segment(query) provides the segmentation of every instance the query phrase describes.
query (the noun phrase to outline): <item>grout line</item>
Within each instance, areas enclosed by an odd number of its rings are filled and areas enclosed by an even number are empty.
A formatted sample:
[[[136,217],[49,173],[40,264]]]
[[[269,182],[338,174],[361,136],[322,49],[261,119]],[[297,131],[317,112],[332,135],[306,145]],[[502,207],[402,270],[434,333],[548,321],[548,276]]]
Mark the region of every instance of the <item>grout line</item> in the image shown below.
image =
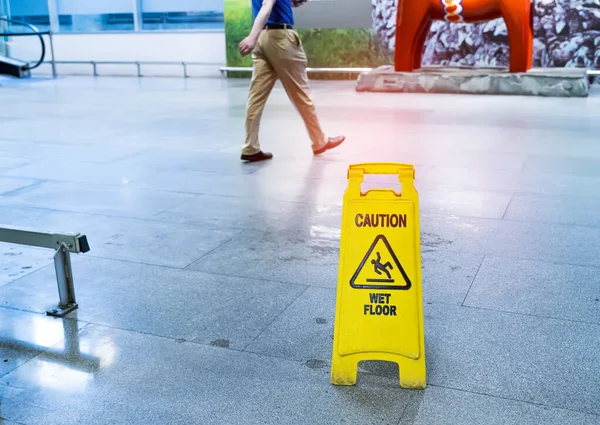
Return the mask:
[[[563,262],[552,260],[536,258],[528,257],[516,257],[502,253],[493,252],[489,252],[484,255],[487,257],[524,262],[533,262],[551,264],[561,266],[567,266],[581,268],[585,268],[596,269],[600,270],[600,265],[592,264],[573,263],[567,262]],[[471,254],[475,255],[477,253],[470,251],[454,251],[449,249],[447,252],[461,254]]]
[[[501,220],[504,220],[507,213],[513,201],[515,194],[513,193],[510,198],[504,211],[501,217]]]
[[[465,393],[478,395],[488,397],[510,401],[520,403],[528,404],[541,407],[549,408],[583,414],[592,416],[596,416],[600,418],[600,415],[595,413],[577,410],[538,402],[534,402],[513,398],[480,392],[447,386],[436,384],[429,384],[429,386],[451,390]]]
[[[467,299],[471,289],[477,277],[482,266],[485,261],[486,257],[486,255],[484,255],[474,276],[468,290],[467,291],[464,298],[462,304],[461,302],[461,307],[463,307]]]
[[[533,154],[529,153],[527,155],[526,153],[525,160],[521,168],[519,171],[521,173],[525,172],[526,168],[530,161]],[[535,154],[535,155],[539,155],[537,154]]]
[[[193,197],[189,199],[183,200],[175,205],[170,206],[157,212],[156,213],[151,215],[149,220],[147,221],[155,221],[151,219],[156,217],[156,221],[161,221],[166,222],[166,220],[159,220],[158,216],[166,212],[179,207],[186,204],[187,203],[191,202],[196,201],[203,196],[202,194],[198,194],[193,196]]]
[[[33,180],[33,183],[2,193],[0,193],[0,196],[8,197],[17,196],[23,193],[37,188],[42,185],[49,181],[42,179],[33,179],[24,177],[6,176],[1,177],[5,178],[28,180]]]
[[[475,306],[463,305],[460,307],[464,308],[485,311],[491,311],[506,314],[538,318],[558,321],[560,322],[564,322],[580,324],[596,326],[600,327],[600,322],[592,322],[581,320],[570,319],[566,318],[541,315],[512,311],[491,308]]]
[[[240,236],[246,232],[248,230],[241,230],[236,234],[214,248],[203,254],[198,258],[194,260],[183,268],[182,270],[186,270],[193,271],[189,269],[189,268],[198,262],[218,249],[222,247],[234,239]]]
[[[413,394],[409,394],[409,399],[404,407],[404,408],[397,424],[398,425],[400,425],[402,422],[410,404],[413,402],[412,395]]]
[[[19,425],[26,425],[25,423],[17,421],[7,418],[0,416],[0,421],[10,421],[12,423]]]
[[[303,364],[304,362],[300,360],[292,358],[248,351],[243,351],[243,349],[235,348],[223,348],[214,346],[209,343],[198,342],[182,338],[163,335],[131,329],[118,327],[116,326],[76,319],[79,322],[86,323],[86,328],[89,326],[94,327],[111,329],[132,334],[137,334],[171,341],[178,342],[183,342],[202,347],[208,347],[227,350],[241,354],[246,354],[274,359],[289,361],[294,363]],[[75,318],[70,320],[76,320]]]
[[[54,264],[53,260],[49,259],[46,264],[43,265],[37,268],[29,270],[29,272],[22,275],[16,278],[5,283],[0,285],[0,288],[8,287],[8,285],[10,285],[21,280],[30,276],[35,273],[39,272],[42,270],[54,265]],[[0,308],[4,307],[0,305]]]
[[[258,333],[241,351],[246,352],[246,349],[250,347],[257,339],[281,317],[291,306],[293,304],[305,293],[306,293],[310,286],[306,286],[277,316]]]

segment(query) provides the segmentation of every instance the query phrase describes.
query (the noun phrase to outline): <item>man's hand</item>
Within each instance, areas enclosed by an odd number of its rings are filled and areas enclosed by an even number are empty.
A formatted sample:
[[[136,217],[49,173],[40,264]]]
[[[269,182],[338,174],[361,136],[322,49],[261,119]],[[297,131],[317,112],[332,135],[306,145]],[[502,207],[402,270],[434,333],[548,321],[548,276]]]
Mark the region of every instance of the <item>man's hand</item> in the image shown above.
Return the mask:
[[[242,56],[245,56],[249,54],[254,48],[257,42],[257,40],[254,36],[250,35],[247,37],[239,43],[238,48],[239,51]]]
[[[245,39],[241,41],[238,47],[239,52],[244,56],[250,53],[255,47],[260,34],[264,27],[273,8],[274,4],[276,0],[263,0],[261,8],[255,19],[252,29],[250,33]]]

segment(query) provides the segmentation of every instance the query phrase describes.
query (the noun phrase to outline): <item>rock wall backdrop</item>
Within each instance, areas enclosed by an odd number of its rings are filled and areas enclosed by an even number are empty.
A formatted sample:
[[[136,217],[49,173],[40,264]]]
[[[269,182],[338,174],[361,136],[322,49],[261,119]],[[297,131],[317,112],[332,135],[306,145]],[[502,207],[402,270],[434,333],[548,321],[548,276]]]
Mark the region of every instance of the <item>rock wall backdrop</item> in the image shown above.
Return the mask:
[[[535,0],[533,4],[534,22],[534,67],[582,67],[593,69],[600,69],[600,0]],[[453,66],[462,65],[484,67],[507,67],[509,60],[508,40],[506,27],[502,19],[476,24],[451,24],[441,21],[434,22],[426,42],[422,65],[446,65]],[[391,53],[395,50],[395,23],[398,0],[372,0],[373,25],[379,39]]]

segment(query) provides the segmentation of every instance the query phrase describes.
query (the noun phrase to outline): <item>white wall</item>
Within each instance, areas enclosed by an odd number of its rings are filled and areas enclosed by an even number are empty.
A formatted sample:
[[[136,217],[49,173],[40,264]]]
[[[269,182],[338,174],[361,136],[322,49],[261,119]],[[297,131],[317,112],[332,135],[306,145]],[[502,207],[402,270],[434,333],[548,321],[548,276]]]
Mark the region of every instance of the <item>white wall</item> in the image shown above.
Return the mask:
[[[146,61],[203,62],[208,64],[203,66],[188,66],[188,75],[193,76],[220,76],[219,68],[225,65],[225,33],[221,32],[188,32],[108,33],[86,34],[54,34],[54,52],[57,61]],[[142,65],[142,74],[148,76],[183,76],[183,66]],[[136,65],[98,65],[98,74],[103,75],[137,75]],[[92,75],[92,65],[57,65],[59,75]],[[51,69],[49,65],[43,65],[33,71],[33,75],[49,75]],[[32,60],[37,53],[33,53],[32,40],[28,40],[27,44],[31,53],[26,58]],[[12,50],[14,56],[18,57],[19,40],[15,39]],[[46,58],[50,59],[49,51]]]

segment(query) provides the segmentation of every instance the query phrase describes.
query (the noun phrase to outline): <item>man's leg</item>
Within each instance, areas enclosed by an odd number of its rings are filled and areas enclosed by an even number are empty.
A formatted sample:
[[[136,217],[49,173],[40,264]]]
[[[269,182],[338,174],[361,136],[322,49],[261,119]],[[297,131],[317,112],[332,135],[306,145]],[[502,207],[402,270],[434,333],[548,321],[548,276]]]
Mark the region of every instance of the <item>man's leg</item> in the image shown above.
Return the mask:
[[[303,119],[312,143],[312,149],[315,154],[321,153],[342,143],[345,138],[341,137],[328,139],[323,132],[317,116],[306,71],[307,63],[307,58],[301,44],[300,40],[295,32],[290,30],[277,30],[277,33],[273,32],[265,43],[264,52],[272,64],[286,92]]]
[[[267,59],[261,52],[259,47],[253,55],[254,66],[252,80],[250,85],[246,115],[246,137],[242,152],[242,159],[252,160],[261,159],[266,159],[261,154],[259,139],[259,130],[261,117],[268,97],[272,90],[277,78],[275,71]]]

